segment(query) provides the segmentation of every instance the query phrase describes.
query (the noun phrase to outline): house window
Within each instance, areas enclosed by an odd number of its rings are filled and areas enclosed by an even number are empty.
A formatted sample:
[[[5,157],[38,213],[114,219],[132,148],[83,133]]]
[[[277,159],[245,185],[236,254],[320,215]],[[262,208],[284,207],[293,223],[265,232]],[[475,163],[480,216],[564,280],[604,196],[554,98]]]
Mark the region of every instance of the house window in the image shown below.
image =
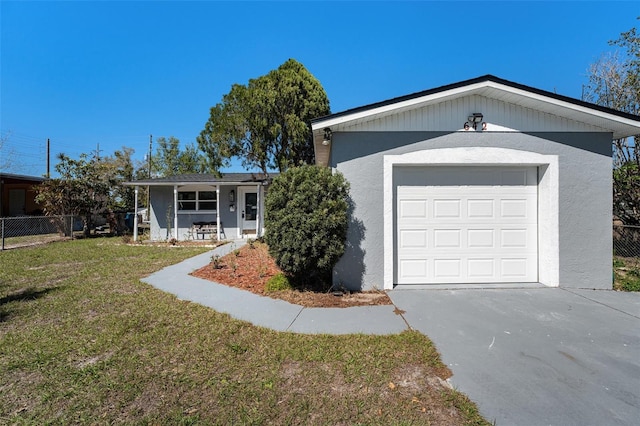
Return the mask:
[[[178,193],[178,211],[202,211],[215,212],[217,207],[216,202],[216,191],[182,191]]]

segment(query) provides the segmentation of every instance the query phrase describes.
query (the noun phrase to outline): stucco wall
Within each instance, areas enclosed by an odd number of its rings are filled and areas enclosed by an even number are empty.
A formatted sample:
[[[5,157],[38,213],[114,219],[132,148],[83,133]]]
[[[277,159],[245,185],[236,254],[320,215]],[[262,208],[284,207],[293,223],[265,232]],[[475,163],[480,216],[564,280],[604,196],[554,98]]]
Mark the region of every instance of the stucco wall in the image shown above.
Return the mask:
[[[612,281],[611,269],[612,241],[611,231],[612,217],[611,133],[572,133],[460,132],[451,133],[435,132],[350,132],[333,134],[330,166],[343,173],[351,185],[353,208],[346,252],[334,270],[334,282],[353,289],[383,288],[384,243],[383,234],[383,156],[440,148],[486,146],[519,150],[558,156],[559,185],[559,282],[562,287],[611,289]],[[541,261],[540,268],[546,267]]]

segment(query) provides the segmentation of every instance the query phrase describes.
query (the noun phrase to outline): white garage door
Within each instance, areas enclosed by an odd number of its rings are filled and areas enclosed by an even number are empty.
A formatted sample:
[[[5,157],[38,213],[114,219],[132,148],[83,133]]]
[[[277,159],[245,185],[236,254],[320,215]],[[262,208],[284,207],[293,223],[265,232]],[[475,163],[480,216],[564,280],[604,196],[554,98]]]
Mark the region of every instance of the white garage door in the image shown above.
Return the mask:
[[[399,167],[394,171],[397,205],[396,221],[397,243],[396,284],[476,283],[515,283],[534,282],[538,281],[537,244],[537,167]]]

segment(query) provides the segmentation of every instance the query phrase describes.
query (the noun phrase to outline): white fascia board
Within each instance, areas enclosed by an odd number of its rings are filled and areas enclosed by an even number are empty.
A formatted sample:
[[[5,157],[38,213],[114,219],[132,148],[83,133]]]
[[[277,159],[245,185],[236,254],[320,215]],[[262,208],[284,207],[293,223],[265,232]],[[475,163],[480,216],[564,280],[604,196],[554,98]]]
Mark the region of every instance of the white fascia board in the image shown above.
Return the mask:
[[[640,122],[613,114],[562,100],[524,90],[500,84],[489,80],[485,85],[495,89],[504,91],[535,100],[544,103],[550,104],[592,116],[597,116],[604,119],[614,121],[626,125],[634,127],[640,130]]]

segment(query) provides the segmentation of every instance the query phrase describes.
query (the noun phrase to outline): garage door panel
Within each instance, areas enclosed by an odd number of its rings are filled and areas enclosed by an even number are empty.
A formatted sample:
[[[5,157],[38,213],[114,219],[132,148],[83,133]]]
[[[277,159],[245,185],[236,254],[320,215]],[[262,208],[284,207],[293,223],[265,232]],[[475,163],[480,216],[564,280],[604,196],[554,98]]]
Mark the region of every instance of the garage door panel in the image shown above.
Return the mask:
[[[492,258],[472,258],[467,260],[468,270],[468,275],[474,282],[478,279],[495,279],[496,260]]]
[[[528,248],[530,239],[528,233],[529,235],[529,229],[501,229],[500,234],[501,248],[513,249],[514,248]]]
[[[515,252],[522,253],[533,253],[537,252],[537,231],[536,227],[527,224],[523,225],[503,225],[497,230],[498,246],[503,252],[511,253]]]
[[[461,216],[461,199],[433,199],[433,218],[440,218],[459,219]]]
[[[529,270],[528,265],[529,263],[527,258],[523,257],[524,258],[512,258],[500,259],[501,272],[501,276],[511,278],[515,280],[527,280],[529,275],[528,270]]]
[[[397,265],[396,275],[398,283],[416,283],[537,282],[537,168],[499,168],[433,167],[420,169],[424,175],[421,180],[416,169],[409,173],[412,182],[431,182],[431,185],[400,185],[402,178],[395,182],[398,205],[396,221],[397,233]]]
[[[451,248],[461,248],[461,229],[434,229],[433,234],[434,236],[433,241],[434,241],[433,245],[434,249]]]
[[[519,199],[500,199],[500,217],[504,219],[505,218],[527,218],[529,211],[528,200],[523,198]]]
[[[406,199],[400,201],[400,218],[417,218],[426,219],[427,217],[428,206],[427,205],[427,200],[421,199]]]
[[[416,259],[402,259],[399,263],[399,270],[401,275],[399,277],[403,282],[412,284],[428,282],[429,278],[428,271],[428,260],[425,258],[418,258]]]
[[[495,210],[496,210],[494,206],[495,202],[493,199],[475,199],[471,198],[467,200],[467,217],[470,219],[495,219]]]
[[[402,229],[399,233],[399,244],[401,248],[406,249],[424,249],[428,248],[428,231],[425,229]]]
[[[495,229],[467,229],[467,248],[477,248],[492,249],[496,247],[496,239],[495,235],[496,231]]]
[[[460,279],[462,276],[461,259],[448,259],[434,259],[434,279]]]

